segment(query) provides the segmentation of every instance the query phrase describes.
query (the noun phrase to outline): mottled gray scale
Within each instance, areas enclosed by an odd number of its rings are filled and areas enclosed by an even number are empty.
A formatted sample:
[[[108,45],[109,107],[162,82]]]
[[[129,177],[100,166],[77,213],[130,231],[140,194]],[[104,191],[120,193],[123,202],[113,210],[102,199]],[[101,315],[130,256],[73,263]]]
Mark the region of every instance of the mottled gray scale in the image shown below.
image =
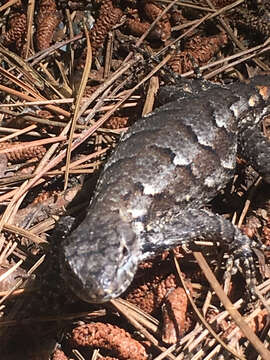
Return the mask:
[[[171,102],[180,101],[184,99],[190,98],[194,98],[194,96],[198,96],[200,94],[204,91],[207,91],[211,89],[220,89],[221,86],[212,82],[204,80],[202,81],[196,81],[189,79],[183,78],[180,83],[174,85],[164,86],[159,89],[158,102],[160,106]]]
[[[250,164],[256,171],[260,173],[264,180],[270,183],[270,147],[268,139],[263,135],[258,127],[250,127],[243,131],[239,136],[239,154],[250,163]],[[268,117],[270,114],[270,106],[269,108]],[[249,140],[252,139],[252,141]]]
[[[175,183],[168,186],[164,195],[167,198],[171,199],[171,204],[175,204],[184,207],[194,203],[198,204],[201,203],[201,185],[200,180],[195,177],[192,172],[190,166],[176,166],[175,173]],[[162,199],[159,199],[160,206],[162,206]]]
[[[136,160],[135,158],[128,158],[118,163],[114,163],[106,173],[106,177],[111,186],[107,186],[106,178],[99,186],[99,196],[95,196],[93,200],[94,203],[99,203],[99,206],[105,206],[104,211],[121,211],[121,216],[128,218],[135,218],[143,216],[147,214],[147,210],[152,200],[150,197],[143,195],[137,185],[137,181],[132,176],[134,164]]]
[[[191,169],[196,178],[203,177],[201,184],[203,186],[205,178],[207,187],[220,187],[217,182],[208,177],[213,173],[218,161],[222,160],[227,167],[232,170],[234,167],[236,148],[235,133],[229,133],[218,127],[214,127],[209,120],[212,110],[209,106],[211,98],[216,95],[214,91],[207,95],[202,103],[194,109],[189,118],[189,124],[185,117],[182,113],[186,114],[186,110],[191,111],[189,103],[179,103],[171,109],[171,105],[163,107],[162,116],[158,118],[151,116],[144,119],[140,122],[147,124],[147,128],[143,123],[139,127],[135,125],[128,138],[124,137],[113,157],[113,164],[123,158],[127,158],[133,156],[136,164],[137,171],[132,180],[135,184],[139,180],[145,188],[145,193],[151,195],[165,191],[169,185],[171,193],[173,190],[171,185],[177,186],[175,179],[175,170],[173,165],[186,166],[193,163]],[[155,155],[153,148],[149,148],[150,145],[168,147],[175,156],[172,165],[169,158],[165,160],[164,156],[158,153]],[[224,174],[219,173],[217,179],[221,179],[224,187]],[[224,106],[225,99],[219,99],[219,107]],[[113,177],[110,173],[109,179],[105,181],[108,185],[112,181]],[[106,172],[112,165],[112,161],[109,161],[106,167]],[[194,194],[198,194],[203,189],[197,188]],[[226,95],[233,99],[236,99],[228,92]],[[226,150],[231,147],[229,158]],[[148,129],[153,122],[153,127],[152,132]],[[185,181],[178,175],[179,182]],[[236,130],[236,127],[230,126],[230,130]],[[214,151],[218,152],[219,157],[214,155]],[[231,122],[232,114],[229,110],[230,120]],[[181,145],[181,152],[179,152],[179,142]],[[148,153],[147,159],[143,154]],[[145,133],[141,137],[141,131]],[[206,157],[209,161],[204,161]],[[191,193],[189,197],[194,197]],[[228,177],[232,175],[229,172]]]
[[[230,104],[237,100],[236,96],[230,93],[232,92],[223,90],[225,93],[217,99],[216,96],[216,90],[212,90],[205,93],[202,97],[202,102],[200,106],[196,107],[196,111],[190,114],[193,114],[188,117],[183,117],[183,122],[186,126],[190,126],[196,137],[199,144],[209,147],[218,154],[222,166],[232,170],[235,168],[235,157],[237,149],[236,145],[237,131],[237,123],[236,119],[233,115],[233,113],[228,106],[228,102]],[[186,110],[192,112],[192,100],[189,105],[185,107]],[[181,104],[179,104],[176,109],[179,110]]]
[[[254,271],[253,248],[258,246],[231,223],[221,216],[201,210],[227,183],[233,175],[238,142],[240,155],[244,158],[270,182],[270,145],[256,124],[261,122],[265,116],[270,115],[270,76],[255,77],[249,84],[236,84],[220,87],[204,81],[188,81],[183,87],[170,89],[167,97],[164,91],[165,97],[174,101],[162,106],[151,114],[135,123],[122,138],[115,151],[104,167],[85,219],[63,244],[61,260],[63,273],[74,292],[85,301],[94,302],[103,302],[120,295],[131,283],[139,262],[164,250],[182,244],[191,249],[198,248],[198,241],[209,241],[223,247],[234,259],[244,273],[248,286],[254,286]]]
[[[106,167],[106,170],[103,183],[109,192],[108,196],[115,200],[116,206],[121,200],[119,196],[122,190],[131,187],[127,184],[135,184],[139,181],[144,188],[143,194],[153,195],[162,193],[174,195],[175,199],[171,203],[172,207],[175,203],[192,204],[195,200],[198,205],[201,200],[201,194],[205,194],[205,187],[213,187],[213,192],[209,193],[209,199],[216,195],[219,189],[224,186],[224,177],[227,171],[222,169],[218,166],[218,172],[216,175],[216,169],[220,159],[215,152],[215,148],[203,146],[198,142],[197,137],[190,126],[186,126],[180,121],[174,121],[179,114],[178,109],[175,111],[170,111],[159,121],[160,129],[151,132],[145,130],[143,138],[137,131],[120,144],[115,154],[116,161]],[[217,128],[215,132],[215,138],[212,142],[218,143],[218,136],[221,136],[219,141],[221,154],[227,149],[223,146],[224,142],[228,149],[232,142],[235,146],[235,141],[231,135]],[[193,119],[203,124],[204,117],[197,118],[193,114]],[[120,159],[118,153],[125,156],[124,161]],[[190,165],[188,174],[185,170],[186,165]],[[188,188],[183,188],[183,183],[189,183]],[[99,189],[103,194],[100,200],[104,202],[104,192]],[[208,124],[206,120],[204,126],[210,131]],[[181,152],[179,152],[179,143],[182,143]],[[108,187],[113,181],[117,185]],[[166,146],[172,153],[165,152]],[[230,178],[231,174],[229,171],[226,177]],[[132,171],[132,167],[136,167],[137,171]],[[178,191],[179,186],[178,185],[182,186],[181,191]],[[214,174],[214,182],[210,174]],[[132,213],[136,212],[132,206]],[[139,207],[138,213],[143,210]],[[151,118],[148,118],[148,122],[151,122]],[[126,160],[132,156],[131,160]],[[181,171],[181,166],[185,167]],[[204,195],[202,200],[206,200]],[[162,144],[162,148],[158,147]],[[188,200],[186,196],[188,193]]]

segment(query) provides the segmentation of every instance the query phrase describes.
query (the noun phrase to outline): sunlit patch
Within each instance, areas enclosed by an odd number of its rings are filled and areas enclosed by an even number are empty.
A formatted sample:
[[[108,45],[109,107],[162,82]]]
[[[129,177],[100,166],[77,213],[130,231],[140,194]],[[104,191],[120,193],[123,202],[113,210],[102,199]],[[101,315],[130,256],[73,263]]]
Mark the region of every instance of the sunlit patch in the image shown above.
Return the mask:
[[[259,86],[255,87],[257,88],[260,94],[265,101],[269,99],[270,97],[270,87],[266,86]]]
[[[129,209],[129,211],[131,214],[133,219],[139,218],[145,215],[146,215],[147,211],[147,209],[145,208],[131,208],[133,209]]]
[[[143,193],[146,195],[153,195],[157,193],[159,193],[159,189],[156,188],[156,187],[149,184],[144,184],[144,189]]]
[[[230,110],[233,111],[234,116],[237,118],[246,110],[248,109],[248,106],[246,101],[244,97],[243,99],[241,96],[240,100],[231,105]]]
[[[185,166],[190,164],[191,163],[191,159],[188,158],[179,152],[178,152],[174,158],[173,160],[173,164],[177,166],[177,165],[180,166]]]
[[[250,107],[254,107],[259,103],[259,99],[257,95],[253,95],[248,99],[248,103]]]
[[[212,176],[207,176],[209,177],[205,178],[204,183],[206,186],[210,187],[210,188],[215,186],[216,184],[215,178]]]
[[[144,231],[145,230],[144,223],[140,221],[135,221],[133,224],[133,229],[136,234],[138,234]]]
[[[221,159],[221,163],[223,167],[227,169],[232,170],[235,168],[235,156],[230,156],[232,157],[228,157],[228,159]]]
[[[214,111],[215,119],[216,124],[218,128],[223,128],[221,127],[227,128],[228,124],[230,124],[232,119],[232,115],[230,111],[226,110],[224,111],[223,107],[222,109],[218,109]]]

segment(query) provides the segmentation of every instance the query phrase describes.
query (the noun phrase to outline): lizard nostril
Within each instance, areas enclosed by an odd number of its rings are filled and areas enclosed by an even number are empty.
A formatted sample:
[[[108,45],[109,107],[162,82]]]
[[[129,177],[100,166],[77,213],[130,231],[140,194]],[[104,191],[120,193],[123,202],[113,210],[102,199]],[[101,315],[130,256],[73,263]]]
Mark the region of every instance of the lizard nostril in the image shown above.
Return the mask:
[[[126,246],[124,246],[122,250],[122,254],[123,256],[127,256],[129,252]]]

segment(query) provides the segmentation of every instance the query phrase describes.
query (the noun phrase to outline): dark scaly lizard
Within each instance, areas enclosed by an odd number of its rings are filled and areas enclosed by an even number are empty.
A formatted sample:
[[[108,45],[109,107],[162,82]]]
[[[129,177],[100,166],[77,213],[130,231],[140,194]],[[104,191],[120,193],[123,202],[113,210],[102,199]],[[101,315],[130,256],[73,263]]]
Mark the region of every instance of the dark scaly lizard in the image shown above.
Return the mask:
[[[265,181],[270,182],[270,144],[260,131],[259,125],[264,117],[270,114],[270,76],[258,76],[246,83],[236,83],[226,86],[221,86],[198,80],[186,81],[182,87],[168,87],[161,90],[160,98],[163,102],[169,102],[134,124],[122,138],[114,153],[107,162],[100,177],[86,217],[76,230],[64,241],[61,251],[62,272],[69,285],[77,295],[87,302],[104,302],[116,297],[126,290],[135,275],[138,263],[158,253],[181,244],[190,249],[198,245],[200,240],[214,242],[225,249],[233,258],[235,264],[242,269],[248,285],[252,288],[255,282],[255,273],[253,248],[265,248],[243,234],[230,222],[221,216],[202,209],[204,205],[214,198],[233,176],[235,167],[237,153],[244,158],[263,176]]]

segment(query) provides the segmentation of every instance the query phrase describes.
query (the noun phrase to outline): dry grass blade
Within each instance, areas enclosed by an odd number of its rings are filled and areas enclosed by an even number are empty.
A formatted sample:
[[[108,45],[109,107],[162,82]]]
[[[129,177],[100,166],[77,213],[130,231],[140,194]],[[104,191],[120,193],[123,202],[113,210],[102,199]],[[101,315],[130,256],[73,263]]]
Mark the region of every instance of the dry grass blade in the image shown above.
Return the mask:
[[[233,62],[225,65],[204,76],[205,79],[209,79],[214,76],[221,73],[225,70],[229,69],[229,68],[248,60],[249,59],[253,58],[253,57],[263,53],[269,51],[270,47],[266,45],[268,45],[269,41],[267,41],[262,44],[258,46],[256,46],[247,50],[241,51],[240,52],[222,59],[223,60],[218,60],[213,62],[206,65],[201,66],[199,69],[201,72],[209,68],[213,67],[222,63],[227,62],[236,58],[241,58]],[[183,77],[187,77],[195,73],[194,72],[193,70],[187,72],[182,74]],[[250,54],[246,56],[244,56],[246,54]],[[249,53],[254,53],[252,54]]]
[[[146,330],[138,321],[134,319],[133,314],[133,313],[129,314],[129,309],[120,301],[117,299],[109,301],[122,315],[128,319],[130,323],[148,339],[158,350],[162,351],[166,351],[167,349],[159,345],[159,341]],[[171,359],[175,359],[175,356],[171,354],[168,354],[168,358]]]
[[[222,25],[229,35],[233,40],[238,47],[242,50],[245,50],[246,48],[237,38],[234,34],[233,30],[231,29],[229,25],[224,19],[219,17],[219,20]],[[253,59],[255,63],[263,69],[263,70],[268,71],[270,70],[268,66],[266,66],[263,62],[256,58],[254,59]],[[206,0],[210,7],[215,8],[210,0]]]
[[[207,322],[195,304],[191,296],[189,291],[186,286],[177,260],[176,258],[174,259],[176,268],[182,284],[185,290],[191,304],[195,312],[199,319],[209,332],[217,341],[219,343],[230,353],[240,360],[244,360],[245,358],[238,354],[237,354],[235,350],[226,345],[222,339],[218,336]]]
[[[116,303],[120,303],[127,309],[128,309],[130,316],[131,316],[142,325],[146,328],[153,333],[156,333],[158,329],[159,321],[154,318],[150,315],[146,313],[133,304],[132,304],[127,301],[120,298],[118,298]]]
[[[25,134],[32,131],[33,130],[37,128],[37,126],[35,125],[31,125],[23,129],[19,130],[15,129],[17,130],[15,132],[0,139],[0,143],[3,142],[5,142],[13,138],[15,138],[23,134]],[[1,128],[0,130],[1,132]]]
[[[30,45],[34,45],[33,44],[33,33],[32,26],[34,17],[35,5],[35,0],[30,0],[29,2],[28,0],[27,17],[27,32],[25,48],[25,57],[27,58],[29,53],[30,47]],[[32,41],[32,44],[31,43]]]
[[[0,90],[4,92],[5,93],[13,95],[25,100],[30,101],[45,100],[42,96],[32,97],[21,92],[10,88],[3,85],[0,85]],[[68,112],[61,108],[57,107],[53,105],[47,104],[49,105],[45,105],[45,107],[62,115],[68,118],[70,117],[70,112]]]
[[[0,324],[0,328],[16,326],[19,324],[24,324],[24,325],[28,324],[41,323],[61,321],[66,321],[70,320],[70,321],[82,318],[94,319],[105,315],[105,311],[103,310],[95,310],[97,311],[89,312],[89,311],[73,313],[66,314],[55,316],[46,316],[31,318],[29,318],[21,320],[11,320],[1,321]]]
[[[15,4],[20,2],[20,0],[11,0],[9,1],[8,1],[3,5],[0,7],[0,12],[5,10]]]
[[[87,82],[91,67],[92,63],[92,50],[89,35],[85,25],[84,23],[84,29],[86,37],[87,43],[87,50],[86,61],[83,73],[75,103],[74,115],[71,124],[70,134],[67,151],[66,160],[66,164],[64,184],[64,189],[66,189],[68,185],[69,169],[70,165],[71,153],[71,149],[73,140],[73,136],[75,131],[76,123],[78,119],[80,110],[81,102]]]
[[[100,95],[109,87],[122,75],[129,69],[132,67],[142,59],[138,56],[137,58],[126,63],[123,63],[123,66],[117,70],[116,70],[114,74],[112,74],[110,78],[106,80],[103,84],[101,84],[98,88],[84,103],[81,107],[78,117],[78,119],[99,95]]]
[[[81,39],[83,35],[81,34],[79,34],[69,39],[59,42],[57,42],[53,45],[47,49],[39,51],[39,52],[32,56],[26,59],[27,62],[31,64],[31,66],[33,66],[40,63],[41,61],[50,55],[58,49],[69,44]]]
[[[0,276],[0,282],[2,281],[15,271],[23,262],[23,260],[20,260],[9,269],[4,273],[1,275]]]
[[[0,43],[0,52],[4,58],[6,58],[10,61],[12,62],[15,67],[19,67],[20,70],[29,81],[29,82],[34,84],[38,89],[43,90],[45,86],[44,81],[39,73],[33,68],[23,59],[14,53],[7,49],[2,45]]]
[[[36,262],[29,270],[26,274],[29,279],[30,277],[43,262],[45,258],[45,255],[44,255],[40,257]],[[0,304],[2,304],[16,289],[20,286],[21,286],[24,281],[23,279],[19,279],[17,283],[14,286],[14,287],[9,290],[6,295],[5,294],[1,300],[0,299]],[[5,326],[1,320],[0,325],[0,329],[1,327],[1,326]],[[10,321],[9,319],[8,323]]]
[[[12,108],[20,106],[32,106],[36,105],[41,106],[39,105],[57,104],[69,104],[73,103],[74,99],[72,98],[66,98],[64,99],[60,99],[44,100],[33,102],[19,102],[8,104],[0,104],[0,108]]]
[[[153,110],[153,108],[155,97],[159,88],[159,84],[158,77],[154,76],[151,79],[150,77],[149,86],[149,87],[144,105],[142,113],[142,116],[144,116],[149,113]]]
[[[72,151],[76,148],[82,143],[100,127],[120,106],[123,103],[133,94],[135,90],[139,88],[143,83],[149,79],[161,68],[166,64],[171,57],[171,55],[167,55],[160,63],[156,68],[151,71],[143,80],[130,90],[128,91],[126,95],[113,106],[113,108],[109,111],[93,126],[88,130],[83,132],[81,136],[73,144],[71,149]],[[18,191],[13,198],[13,200],[9,205],[5,212],[6,216],[3,216],[0,222],[0,228],[8,216],[8,211],[10,211],[12,204],[15,202],[33,186],[37,183],[39,179],[51,169],[57,165],[66,155],[66,150],[63,150],[57,157],[48,164],[40,171],[38,171],[37,175],[31,180],[26,184],[22,185],[20,191]],[[1,196],[0,199],[1,202]]]
[[[28,142],[25,144],[21,144],[15,145],[11,147],[5,149],[1,149],[0,152],[0,154],[5,154],[23,149],[34,147],[47,144],[54,143],[58,143],[62,141],[66,141],[67,140],[67,136],[60,136],[62,135],[58,136],[57,137],[44,139],[31,141],[32,142]],[[76,135],[75,138],[79,136],[77,135]]]
[[[227,296],[218,282],[209,266],[201,253],[194,252],[194,256],[202,270],[203,270],[204,274],[224,306],[246,337],[261,356],[265,360],[270,359],[270,352],[266,349],[264,345],[243,319],[241,315],[238,311],[233,305]],[[232,353],[236,356],[234,352]]]
[[[227,65],[225,65],[218,69],[206,75],[204,78],[207,80],[223,72],[223,71],[231,69],[233,67],[250,59],[252,59],[259,54],[262,54],[270,50],[270,46],[268,46],[266,47],[257,53],[252,54],[242,58]]]
[[[37,95],[32,85],[26,84],[25,83],[25,82],[19,79],[10,72],[9,72],[2,67],[0,65],[0,73],[1,73],[8,79],[13,83],[18,86],[24,90],[28,93],[28,92],[34,96],[35,98]]]
[[[18,234],[22,236],[26,237],[32,241],[37,244],[44,244],[49,243],[44,239],[43,239],[36,235],[32,233],[31,232],[17,226],[9,224],[6,224],[3,226],[5,230],[9,231],[15,234]]]

